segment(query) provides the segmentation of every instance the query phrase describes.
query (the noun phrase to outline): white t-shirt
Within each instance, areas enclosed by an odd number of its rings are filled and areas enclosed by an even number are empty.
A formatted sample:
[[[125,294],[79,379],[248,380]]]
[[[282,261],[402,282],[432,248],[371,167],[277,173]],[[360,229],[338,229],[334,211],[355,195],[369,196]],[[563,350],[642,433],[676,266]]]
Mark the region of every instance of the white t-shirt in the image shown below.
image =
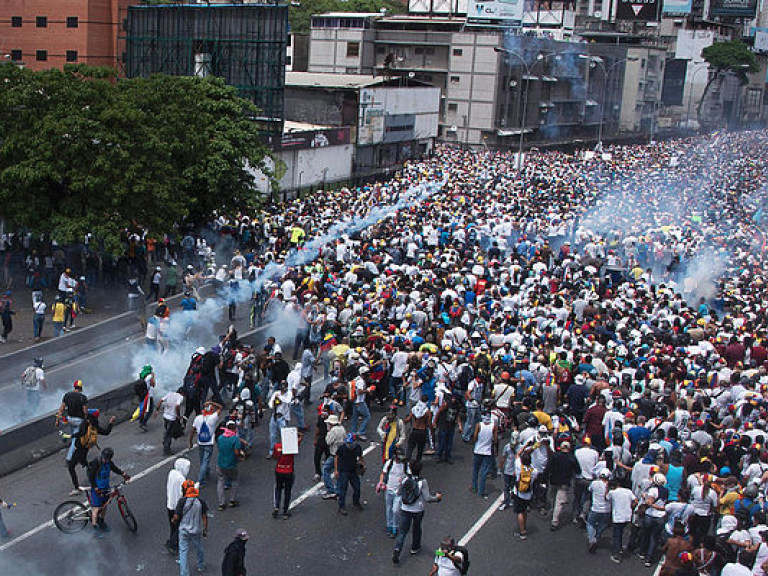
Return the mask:
[[[611,502],[605,499],[607,488],[607,484],[602,480],[598,479],[591,482],[588,489],[592,496],[592,510],[596,513],[611,513]]]
[[[634,499],[634,495],[631,490],[622,487],[609,491],[605,498],[611,503],[612,519],[613,523],[625,523],[631,521],[633,512],[632,503]]]
[[[184,396],[177,392],[173,391],[165,395],[162,400],[163,406],[163,419],[171,421],[176,420],[177,416],[177,408],[180,407],[184,400]]]
[[[435,556],[434,563],[438,569],[435,576],[460,576],[461,572],[459,568],[455,565],[453,561],[444,556]],[[455,551],[453,556],[460,559],[459,565],[461,565],[461,561],[463,561],[463,556],[461,552]]]
[[[403,377],[407,367],[408,363],[408,355],[405,351],[399,350],[393,355],[392,360],[392,364],[393,368],[392,375],[394,377],[399,378]]]
[[[724,566],[721,572],[721,576],[752,576],[752,572],[749,568],[738,563],[729,563]]]
[[[199,414],[193,421],[193,426],[197,434],[198,445],[203,446],[210,446],[214,445],[215,439],[215,431],[219,417],[217,413],[213,413],[208,415]],[[209,440],[201,439],[201,433],[204,429],[203,424],[205,425],[206,434],[209,435]]]

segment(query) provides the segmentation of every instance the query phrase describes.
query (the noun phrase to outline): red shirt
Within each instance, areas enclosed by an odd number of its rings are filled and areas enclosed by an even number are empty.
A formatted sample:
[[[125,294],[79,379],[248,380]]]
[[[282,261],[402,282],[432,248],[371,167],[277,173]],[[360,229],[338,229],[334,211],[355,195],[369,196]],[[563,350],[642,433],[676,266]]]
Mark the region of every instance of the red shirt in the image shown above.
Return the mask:
[[[282,445],[279,443],[274,446],[274,454],[277,456],[276,473],[283,474],[293,474],[294,470],[294,454],[286,455],[282,453]]]

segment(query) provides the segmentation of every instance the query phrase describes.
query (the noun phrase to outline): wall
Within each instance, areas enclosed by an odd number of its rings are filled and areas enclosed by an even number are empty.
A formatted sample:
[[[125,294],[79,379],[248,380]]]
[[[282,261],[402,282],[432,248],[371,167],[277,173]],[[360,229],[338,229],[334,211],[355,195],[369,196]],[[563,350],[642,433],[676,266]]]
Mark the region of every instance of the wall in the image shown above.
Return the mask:
[[[347,145],[297,150],[286,150],[280,151],[276,154],[286,165],[286,172],[280,183],[280,190],[293,190],[313,186],[322,186],[323,182],[331,182],[349,179],[351,177],[354,152],[354,145],[348,143]]]
[[[360,29],[312,28],[310,35],[310,42],[308,71],[322,73],[338,73],[373,74],[372,62],[373,52],[371,40],[372,34],[370,30]],[[347,42],[354,42],[359,43],[359,51],[358,56],[347,57]]]
[[[397,88],[365,88],[360,91],[360,106],[357,141],[358,146],[433,138],[437,137],[440,100],[440,88],[429,88],[399,87]]]

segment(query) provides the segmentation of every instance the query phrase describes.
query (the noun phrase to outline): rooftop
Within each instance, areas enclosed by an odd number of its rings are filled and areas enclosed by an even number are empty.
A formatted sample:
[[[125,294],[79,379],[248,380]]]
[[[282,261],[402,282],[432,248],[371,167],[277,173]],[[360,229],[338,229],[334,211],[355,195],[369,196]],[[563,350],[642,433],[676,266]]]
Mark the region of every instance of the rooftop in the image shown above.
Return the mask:
[[[315,87],[345,89],[357,89],[382,84],[387,80],[383,77],[377,77],[366,75],[340,74],[331,74],[303,72],[286,72],[285,77],[285,87]]]

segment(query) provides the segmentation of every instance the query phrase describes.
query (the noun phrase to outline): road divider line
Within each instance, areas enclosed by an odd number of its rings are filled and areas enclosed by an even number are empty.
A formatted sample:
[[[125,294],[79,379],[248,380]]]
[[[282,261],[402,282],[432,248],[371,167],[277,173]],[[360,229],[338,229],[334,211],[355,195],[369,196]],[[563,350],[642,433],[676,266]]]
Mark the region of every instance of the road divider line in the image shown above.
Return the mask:
[[[289,506],[289,510],[292,510],[303,502],[317,493],[324,486],[324,482],[320,481],[312,487],[307,490],[291,502]],[[363,456],[366,456],[372,452],[378,445],[374,443],[367,448],[363,451]]]
[[[463,537],[458,541],[458,545],[462,546],[466,546],[491,518],[498,509],[504,499],[504,495],[502,492],[486,511],[475,523]]]

